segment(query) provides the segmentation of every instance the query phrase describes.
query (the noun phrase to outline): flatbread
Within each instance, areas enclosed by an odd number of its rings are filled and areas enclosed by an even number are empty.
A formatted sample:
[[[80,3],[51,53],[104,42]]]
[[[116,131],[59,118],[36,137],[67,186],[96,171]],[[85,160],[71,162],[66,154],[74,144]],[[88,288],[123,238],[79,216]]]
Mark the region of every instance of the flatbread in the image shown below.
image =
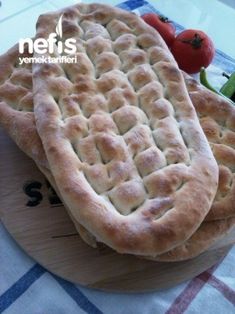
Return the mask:
[[[0,57],[0,123],[22,151],[35,161],[36,165],[45,176],[61,199],[63,200],[56,185],[55,181],[50,171],[49,166],[41,140],[37,132],[34,115],[33,108],[32,79],[32,68],[30,64],[19,65],[19,56],[18,45],[13,46],[13,47]],[[93,235],[86,231],[83,226],[78,223],[72,216],[72,215],[68,210],[68,213],[82,239],[89,245],[93,247],[97,247],[96,241]],[[32,55],[25,52],[21,57],[32,57]]]
[[[235,107],[225,99],[217,95],[204,87],[191,77],[184,73],[185,82],[191,99],[196,110],[202,127],[207,137],[219,167],[219,183],[217,193],[211,208],[203,223],[190,239],[180,246],[162,255],[155,258],[155,260],[162,261],[177,261],[192,258],[203,252],[213,245],[219,238],[223,237],[231,231],[235,224],[235,134]]]
[[[44,14],[38,18],[36,38],[47,38],[56,28],[59,18],[63,15],[64,40],[69,37],[77,38],[78,60],[77,64],[33,64],[34,109],[37,129],[42,141],[52,173],[58,188],[73,217],[98,239],[118,252],[154,257],[175,247],[189,238],[198,228],[211,207],[217,188],[218,168],[187,92],[182,75],[160,35],[137,16],[114,7],[96,4],[79,4],[72,7],[53,13]]]
[[[181,261],[193,258],[199,255],[211,247],[215,243],[220,239],[224,237],[234,228],[235,222],[235,217],[231,218],[212,221],[204,221],[196,232],[186,242],[179,246],[153,259],[159,261],[171,262],[176,261]]]
[[[21,66],[17,63],[18,55],[18,46],[16,45],[4,55],[0,57],[0,67],[1,71],[0,82],[0,123],[21,149],[29,156],[34,159],[37,165],[48,179],[58,193],[58,190],[52,177],[42,144],[37,132],[35,124],[33,110],[32,87],[31,83],[32,79],[31,66]],[[172,261],[187,259],[196,256],[207,249],[215,242],[229,232],[234,224],[232,220],[221,219],[214,224],[210,224],[203,222],[201,226],[188,241],[179,247],[173,250],[155,258],[159,260]],[[206,108],[206,104],[207,98],[205,94],[209,95],[212,100],[214,105],[221,102],[220,97],[207,90],[188,76],[185,75],[185,80],[190,96],[194,94],[193,101],[195,108],[199,108],[197,102],[201,94],[205,100],[204,105],[201,109]],[[84,241],[91,246],[96,247],[96,241],[93,235],[88,232],[81,225],[76,224],[77,230]],[[228,116],[233,116],[235,111],[235,107],[231,107],[229,103],[225,101],[223,107],[232,110]],[[28,90],[18,98],[17,96],[22,86]],[[210,114],[214,115],[215,111],[205,112],[204,116],[210,117]],[[14,98],[9,99],[9,91],[13,91]],[[27,95],[26,99],[32,99],[26,104],[22,100]],[[220,194],[220,188],[224,186],[220,184],[217,193]],[[223,209],[222,207],[219,216],[223,216]],[[28,85],[25,84],[26,78],[28,79]],[[232,193],[227,192],[226,197]],[[14,77],[19,77],[16,82]]]
[[[205,220],[213,220],[235,216],[235,106],[234,106],[224,98],[217,95],[205,88],[195,80],[187,75],[185,75],[185,80],[189,94],[199,117],[200,123],[209,142],[219,167],[219,185],[217,193],[211,209]]]

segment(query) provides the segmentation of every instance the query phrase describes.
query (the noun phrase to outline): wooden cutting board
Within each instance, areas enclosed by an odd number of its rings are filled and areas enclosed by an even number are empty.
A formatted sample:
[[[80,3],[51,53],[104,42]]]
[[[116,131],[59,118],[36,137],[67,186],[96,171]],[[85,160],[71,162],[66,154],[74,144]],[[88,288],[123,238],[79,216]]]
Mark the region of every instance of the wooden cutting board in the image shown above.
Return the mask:
[[[94,249],[85,244],[78,235],[62,204],[35,165],[33,161],[20,151],[4,132],[0,129],[0,206],[1,220],[11,235],[27,253],[48,270],[68,280],[85,286],[109,291],[140,292],[167,288],[192,278],[210,267],[220,260],[228,251],[231,245],[214,248],[194,259],[188,261],[173,263],[162,263],[142,260],[129,255],[121,255],[104,246]]]

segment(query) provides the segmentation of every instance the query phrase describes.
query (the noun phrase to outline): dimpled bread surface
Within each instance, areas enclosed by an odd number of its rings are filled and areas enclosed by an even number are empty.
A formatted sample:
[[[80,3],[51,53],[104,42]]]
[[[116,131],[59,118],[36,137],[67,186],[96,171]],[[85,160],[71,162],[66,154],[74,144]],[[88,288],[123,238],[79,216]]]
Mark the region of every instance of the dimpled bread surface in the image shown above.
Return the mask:
[[[60,11],[40,16],[37,25],[37,38],[47,38],[50,33],[54,31],[61,15],[63,14],[63,41],[70,37],[77,39],[77,54],[78,62],[74,64],[33,64],[34,105],[37,128],[43,144],[54,179],[61,194],[74,218],[100,241],[119,252],[153,257],[167,251],[188,239],[200,225],[210,208],[216,192],[218,179],[218,168],[187,92],[183,77],[165,44],[157,32],[147,25],[138,16],[113,7],[96,4],[89,5],[80,4]]]

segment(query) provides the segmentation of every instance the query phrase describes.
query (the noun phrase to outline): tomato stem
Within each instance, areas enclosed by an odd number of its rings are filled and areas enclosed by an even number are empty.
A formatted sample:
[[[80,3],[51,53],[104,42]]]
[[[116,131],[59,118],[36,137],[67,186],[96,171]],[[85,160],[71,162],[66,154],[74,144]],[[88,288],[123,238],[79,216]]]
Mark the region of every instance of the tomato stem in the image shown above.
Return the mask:
[[[230,77],[230,75],[225,72],[223,72],[222,75],[223,76],[227,78],[228,80]]]
[[[198,33],[195,33],[193,38],[191,39],[186,40],[182,40],[183,44],[184,43],[190,44],[193,48],[197,49],[201,47],[203,40]]]
[[[159,18],[162,22],[166,23],[170,23],[172,22],[168,19],[169,18],[162,15],[159,15]]]

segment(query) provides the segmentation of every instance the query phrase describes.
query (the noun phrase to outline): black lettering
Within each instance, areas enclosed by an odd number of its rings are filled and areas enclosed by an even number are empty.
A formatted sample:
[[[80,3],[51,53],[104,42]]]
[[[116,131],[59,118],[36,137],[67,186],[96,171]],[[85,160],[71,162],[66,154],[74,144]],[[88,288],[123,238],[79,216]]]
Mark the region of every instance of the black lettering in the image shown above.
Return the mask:
[[[30,182],[26,182],[23,187],[23,190],[26,195],[30,197],[30,199],[26,204],[26,206],[33,207],[39,205],[43,198],[42,194],[38,191],[36,190],[38,189],[40,190],[42,186],[42,185],[40,182],[36,181],[28,181]]]
[[[61,200],[60,199],[53,188],[47,180],[46,179],[46,183],[49,193],[48,199],[50,204],[53,205],[57,205],[62,204]]]

